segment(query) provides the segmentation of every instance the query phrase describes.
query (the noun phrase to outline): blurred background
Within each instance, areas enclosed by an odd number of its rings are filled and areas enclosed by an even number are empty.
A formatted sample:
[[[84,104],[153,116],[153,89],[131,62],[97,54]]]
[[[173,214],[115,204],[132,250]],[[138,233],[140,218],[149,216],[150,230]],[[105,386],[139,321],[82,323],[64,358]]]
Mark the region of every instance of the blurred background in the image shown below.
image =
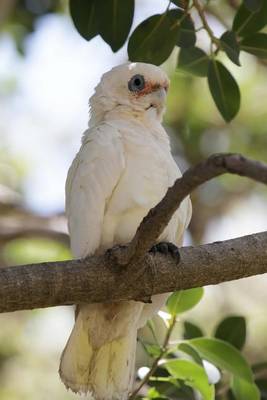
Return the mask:
[[[82,133],[88,125],[88,100],[103,73],[118,64],[128,60],[125,46],[115,55],[99,36],[88,43],[76,32],[69,17],[67,0],[0,0],[0,267],[25,263],[67,259],[71,257],[64,215],[64,184],[68,168],[79,147]],[[242,69],[224,61],[239,83],[242,94],[241,111],[231,124],[225,124],[212,101],[205,81],[175,70],[176,52],[163,66],[171,78],[171,86],[164,124],[171,138],[173,153],[182,170],[215,152],[240,152],[247,156],[267,162],[267,66],[252,56],[241,54]],[[0,399],[19,400],[75,399],[74,395],[66,392],[57,375],[59,357],[72,327],[73,315],[71,306],[14,313],[0,315]],[[267,189],[246,179],[226,176],[208,183],[193,194],[193,217],[186,238],[186,244],[196,244],[227,239],[267,229]],[[225,315],[244,315],[248,325],[248,338],[244,352],[253,363],[267,359],[267,276],[261,276],[207,288],[203,300],[194,310],[186,314],[185,318],[201,326],[206,334],[210,334],[219,320]],[[215,32],[219,34],[224,30],[221,19],[225,22],[231,21],[235,2],[211,1],[209,20]],[[152,14],[166,10],[167,0],[137,0],[133,27]],[[199,37],[202,47],[206,47],[207,39],[204,34]],[[220,6],[220,17],[216,14]]]

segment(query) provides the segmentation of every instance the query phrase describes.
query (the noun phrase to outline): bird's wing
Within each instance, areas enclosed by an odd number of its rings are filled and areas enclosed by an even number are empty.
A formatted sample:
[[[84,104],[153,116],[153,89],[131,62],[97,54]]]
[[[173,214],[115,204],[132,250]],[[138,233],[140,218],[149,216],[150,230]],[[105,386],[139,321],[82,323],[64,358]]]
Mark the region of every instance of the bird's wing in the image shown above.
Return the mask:
[[[177,243],[179,247],[181,247],[183,243],[184,234],[190,222],[192,214],[192,206],[191,201],[189,195],[182,203],[176,213],[178,218],[177,224],[176,237],[176,243]]]
[[[106,204],[121,176],[125,164],[123,147],[120,138],[119,131],[104,123],[101,127],[90,129],[90,133],[86,135],[80,150],[76,156],[69,170],[66,185],[66,211],[71,241],[71,249],[75,257],[84,257],[94,253],[100,245],[103,220]]]

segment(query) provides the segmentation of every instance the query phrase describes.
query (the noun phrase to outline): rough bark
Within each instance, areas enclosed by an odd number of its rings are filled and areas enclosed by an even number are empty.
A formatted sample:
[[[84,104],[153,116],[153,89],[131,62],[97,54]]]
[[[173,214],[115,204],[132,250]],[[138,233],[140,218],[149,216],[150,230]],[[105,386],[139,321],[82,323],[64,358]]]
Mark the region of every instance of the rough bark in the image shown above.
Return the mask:
[[[146,299],[155,294],[213,284],[246,277],[267,272],[267,231],[235,239],[198,246],[180,248],[181,260],[178,265],[170,255],[166,256],[159,254],[147,254],[139,265],[139,275],[132,274],[131,265],[126,267],[119,267],[112,263],[108,253],[102,256],[95,256],[82,260],[75,260],[60,262],[53,262],[4,268],[0,269],[0,312],[5,312],[19,310],[70,304],[117,301],[135,299]]]
[[[253,160],[248,159],[239,154],[216,154],[211,156],[207,159],[187,170],[181,178],[176,180],[175,184],[169,188],[163,199],[153,208],[152,208],[139,227],[127,250],[120,249],[114,254],[118,263],[122,265],[126,265],[133,260],[135,261],[141,259],[144,254],[150,249],[160,235],[183,200],[195,189],[202,184],[222,174],[229,173],[247,177],[259,182],[267,184],[267,165]]]
[[[228,241],[193,247],[185,247],[181,249],[181,260],[178,265],[171,255],[165,256],[159,254],[153,255],[147,251],[157,239],[184,198],[194,189],[203,183],[226,172],[242,175],[263,183],[267,184],[267,166],[258,162],[246,159],[239,155],[230,154],[213,156],[185,172],[182,178],[178,179],[159,204],[151,210],[138,229],[134,238],[128,246],[113,248],[105,254],[88,258],[84,260],[71,260],[63,262],[44,263],[4,268],[0,268],[0,312],[19,310],[70,304],[118,301],[131,299],[149,301],[151,295],[200,286],[209,285],[259,274],[267,272],[267,232],[260,233]]]

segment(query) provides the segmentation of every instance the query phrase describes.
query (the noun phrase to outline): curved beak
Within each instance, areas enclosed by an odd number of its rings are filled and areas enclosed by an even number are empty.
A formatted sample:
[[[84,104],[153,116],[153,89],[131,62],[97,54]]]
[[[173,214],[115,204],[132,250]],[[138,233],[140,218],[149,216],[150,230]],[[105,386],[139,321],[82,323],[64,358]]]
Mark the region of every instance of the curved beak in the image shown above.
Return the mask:
[[[167,94],[167,89],[165,87],[161,87],[161,88],[155,91],[155,93],[157,96],[160,102],[163,103],[165,102]]]

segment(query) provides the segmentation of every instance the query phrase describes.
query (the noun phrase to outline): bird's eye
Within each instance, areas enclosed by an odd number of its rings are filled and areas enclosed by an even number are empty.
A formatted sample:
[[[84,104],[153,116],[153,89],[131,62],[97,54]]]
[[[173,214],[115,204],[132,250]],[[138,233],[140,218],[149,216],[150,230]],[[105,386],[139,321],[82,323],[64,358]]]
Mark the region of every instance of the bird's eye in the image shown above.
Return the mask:
[[[143,76],[144,75],[137,74],[132,77],[128,83],[128,87],[130,91],[135,92],[137,92],[143,89],[144,89],[145,85],[145,80]]]

